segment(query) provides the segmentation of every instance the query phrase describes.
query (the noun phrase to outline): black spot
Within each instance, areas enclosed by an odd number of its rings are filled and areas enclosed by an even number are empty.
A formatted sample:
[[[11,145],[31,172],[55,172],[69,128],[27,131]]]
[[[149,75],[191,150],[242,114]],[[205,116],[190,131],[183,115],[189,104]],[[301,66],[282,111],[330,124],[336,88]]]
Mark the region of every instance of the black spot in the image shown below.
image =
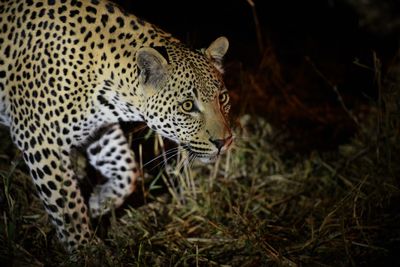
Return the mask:
[[[57,188],[54,182],[52,181],[48,181],[47,186],[48,184],[48,187],[52,190],[57,190]]]
[[[63,218],[64,216],[64,219],[65,223],[68,224],[71,222],[70,215],[66,213],[67,214],[64,214]]]
[[[47,206],[50,211],[53,212],[58,212],[58,210],[57,206],[53,205],[49,205]]]
[[[110,34],[115,32],[116,31],[116,27],[114,26],[112,26],[109,30],[109,32]]]
[[[100,146],[96,146],[92,148],[91,148],[89,152],[90,152],[90,154],[94,155],[98,154],[101,150],[101,147]]]
[[[33,178],[33,180],[37,180],[37,175],[34,169],[33,171],[32,169],[31,174]]]
[[[87,22],[87,23],[91,24],[95,23],[96,19],[95,17],[92,17],[88,15],[85,17],[85,19]]]
[[[47,197],[51,197],[52,193],[51,192],[45,184],[42,184],[41,186],[41,190]]]
[[[56,218],[53,218],[53,220],[58,226],[62,226],[63,225],[63,221],[60,220]]]
[[[59,7],[58,10],[58,14],[61,14],[67,10],[67,7],[63,5],[64,6]]]
[[[62,120],[63,123],[67,124],[68,122],[68,115],[64,115],[63,119]]]
[[[39,169],[36,170],[36,171],[39,178],[42,179],[44,178],[44,173]]]
[[[57,139],[57,144],[60,146],[64,145],[63,144],[63,142],[61,138],[59,136]]]
[[[100,167],[106,164],[108,162],[103,161],[99,161],[95,164],[99,167]]]
[[[59,191],[60,195],[65,196],[67,196],[68,193],[67,192],[65,189],[60,189]]]
[[[70,17],[73,17],[79,14],[79,11],[77,10],[71,10],[70,13]]]
[[[36,162],[40,162],[41,160],[41,155],[39,151],[37,151],[34,156],[34,157],[36,161]]]
[[[123,18],[119,17],[115,20],[117,20],[117,24],[118,23],[120,28],[122,28],[124,26],[124,22]]]
[[[50,154],[50,150],[47,148],[46,148],[42,150],[43,156],[46,158],[48,158]]]
[[[57,168],[57,165],[55,161],[51,161],[50,163],[52,168],[55,169]]]
[[[87,8],[86,6],[86,11],[89,13],[97,14],[97,12],[96,8],[92,7],[93,6],[88,6]]]
[[[102,15],[101,20],[102,23],[104,27],[106,26],[108,19],[108,15],[104,15],[106,14]]]
[[[49,8],[48,13],[49,18],[54,19],[55,19],[55,14],[54,16],[55,10],[54,9],[50,9]]]
[[[106,6],[107,9],[109,13],[114,13],[114,7],[111,3],[107,3]]]
[[[47,175],[51,175],[51,171],[49,167],[50,166],[45,165],[43,168],[43,170]]]
[[[59,198],[56,200],[56,204],[61,208],[64,208],[64,205],[65,203],[63,198]]]
[[[109,139],[105,139],[103,143],[104,146],[108,145],[110,140]]]
[[[84,38],[84,42],[87,42],[92,36],[92,32],[90,31],[89,31]]]
[[[104,97],[105,96],[100,95],[99,94],[97,98],[100,103],[101,104],[108,107],[108,108],[112,110],[115,109],[115,106],[107,101]]]

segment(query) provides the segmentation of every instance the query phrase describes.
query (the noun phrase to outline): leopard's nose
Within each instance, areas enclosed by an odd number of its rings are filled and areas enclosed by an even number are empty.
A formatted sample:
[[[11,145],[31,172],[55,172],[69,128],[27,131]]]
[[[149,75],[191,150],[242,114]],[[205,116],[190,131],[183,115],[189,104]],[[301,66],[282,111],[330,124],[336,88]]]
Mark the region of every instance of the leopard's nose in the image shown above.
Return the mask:
[[[232,135],[224,139],[210,139],[210,142],[214,144],[219,151],[221,151],[221,149],[225,146],[227,147],[232,143],[233,139]]]

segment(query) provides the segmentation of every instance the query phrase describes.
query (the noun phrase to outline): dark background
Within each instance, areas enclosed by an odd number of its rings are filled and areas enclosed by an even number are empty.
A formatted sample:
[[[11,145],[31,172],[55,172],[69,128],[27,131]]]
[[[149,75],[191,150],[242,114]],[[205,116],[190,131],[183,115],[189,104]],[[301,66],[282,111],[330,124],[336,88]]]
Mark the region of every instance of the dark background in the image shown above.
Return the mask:
[[[398,18],[400,5],[397,1],[384,1],[320,0],[296,1],[284,0],[280,1],[262,0],[254,0],[255,6],[265,44],[269,41],[278,50],[280,55],[287,58],[307,55],[311,57],[317,57],[322,56],[332,60],[343,61],[349,58],[360,57],[372,50],[376,50],[383,56],[390,56],[397,47],[396,36],[400,31],[400,19]],[[234,58],[250,65],[258,63],[257,56],[258,49],[254,18],[251,6],[246,0],[160,1],[149,0],[123,1],[114,1],[130,12],[142,18],[159,26],[190,45],[205,46],[212,40],[221,35],[227,36],[231,41],[231,49],[227,59]]]

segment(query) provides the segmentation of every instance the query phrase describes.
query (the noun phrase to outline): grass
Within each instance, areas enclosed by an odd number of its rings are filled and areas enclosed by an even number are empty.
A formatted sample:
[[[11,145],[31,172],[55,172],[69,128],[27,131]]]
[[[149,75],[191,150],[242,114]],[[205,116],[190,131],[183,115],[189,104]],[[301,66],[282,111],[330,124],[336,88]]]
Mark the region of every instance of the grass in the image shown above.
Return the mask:
[[[399,263],[394,255],[400,239],[398,203],[400,192],[395,174],[399,173],[394,160],[388,163],[384,157],[390,149],[393,158],[399,146],[396,139],[388,140],[381,144],[378,140],[371,140],[371,135],[363,132],[349,144],[341,146],[337,154],[312,152],[308,157],[284,159],[268,140],[274,135],[271,126],[260,117],[243,117],[244,129],[234,149],[214,165],[200,165],[195,163],[191,169],[180,172],[165,173],[155,182],[145,181],[148,203],[136,209],[128,208],[123,216],[111,215],[109,232],[104,240],[106,245],[92,246],[82,253],[82,266],[249,266],[329,266],[372,265],[384,262],[390,264],[389,259]],[[75,265],[56,242],[53,229],[49,226],[46,215],[33,191],[33,187],[18,154],[9,167],[3,165],[1,171],[2,180],[1,189],[1,259],[13,266],[36,266]],[[162,187],[162,179],[168,186],[170,192],[153,196],[152,189],[158,184]]]
[[[382,78],[377,70],[376,75],[379,82],[379,97],[376,103],[372,103],[366,116],[358,120],[357,133],[352,140],[330,151],[316,150],[301,154],[282,149],[281,132],[258,115],[241,115],[236,133],[238,137],[233,149],[212,165],[204,165],[196,162],[190,167],[182,166],[178,157],[177,167],[172,163],[166,164],[166,171],[146,175],[137,194],[144,198],[143,204],[128,203],[123,212],[113,211],[106,223],[100,223],[96,230],[104,242],[98,245],[93,244],[77,255],[70,257],[57,242],[56,236],[38,199],[26,168],[18,151],[14,150],[5,130],[1,132],[2,145],[0,152],[0,266],[252,266],[394,266],[400,264],[400,260],[397,254],[400,249],[400,209],[398,205],[400,198],[399,178],[400,174],[399,156],[400,152],[398,105],[399,82]],[[162,139],[155,138],[155,150],[163,151],[165,146]],[[140,162],[146,162],[140,156]]]

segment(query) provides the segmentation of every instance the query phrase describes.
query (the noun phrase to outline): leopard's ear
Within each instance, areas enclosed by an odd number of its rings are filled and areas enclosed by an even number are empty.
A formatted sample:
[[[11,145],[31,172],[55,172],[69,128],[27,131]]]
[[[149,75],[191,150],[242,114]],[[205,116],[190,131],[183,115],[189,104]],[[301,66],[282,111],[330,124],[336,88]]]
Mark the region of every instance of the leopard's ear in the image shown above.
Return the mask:
[[[136,59],[139,70],[139,80],[142,85],[146,87],[150,87],[157,90],[159,84],[164,81],[167,76],[167,72],[168,66],[167,60],[156,50],[152,48],[148,47],[143,47],[138,50],[136,55]]]
[[[227,51],[229,47],[229,42],[227,38],[223,36],[221,36],[212,42],[209,47],[205,50],[205,54],[208,58],[212,60],[217,69],[223,72],[222,63],[223,58]]]

